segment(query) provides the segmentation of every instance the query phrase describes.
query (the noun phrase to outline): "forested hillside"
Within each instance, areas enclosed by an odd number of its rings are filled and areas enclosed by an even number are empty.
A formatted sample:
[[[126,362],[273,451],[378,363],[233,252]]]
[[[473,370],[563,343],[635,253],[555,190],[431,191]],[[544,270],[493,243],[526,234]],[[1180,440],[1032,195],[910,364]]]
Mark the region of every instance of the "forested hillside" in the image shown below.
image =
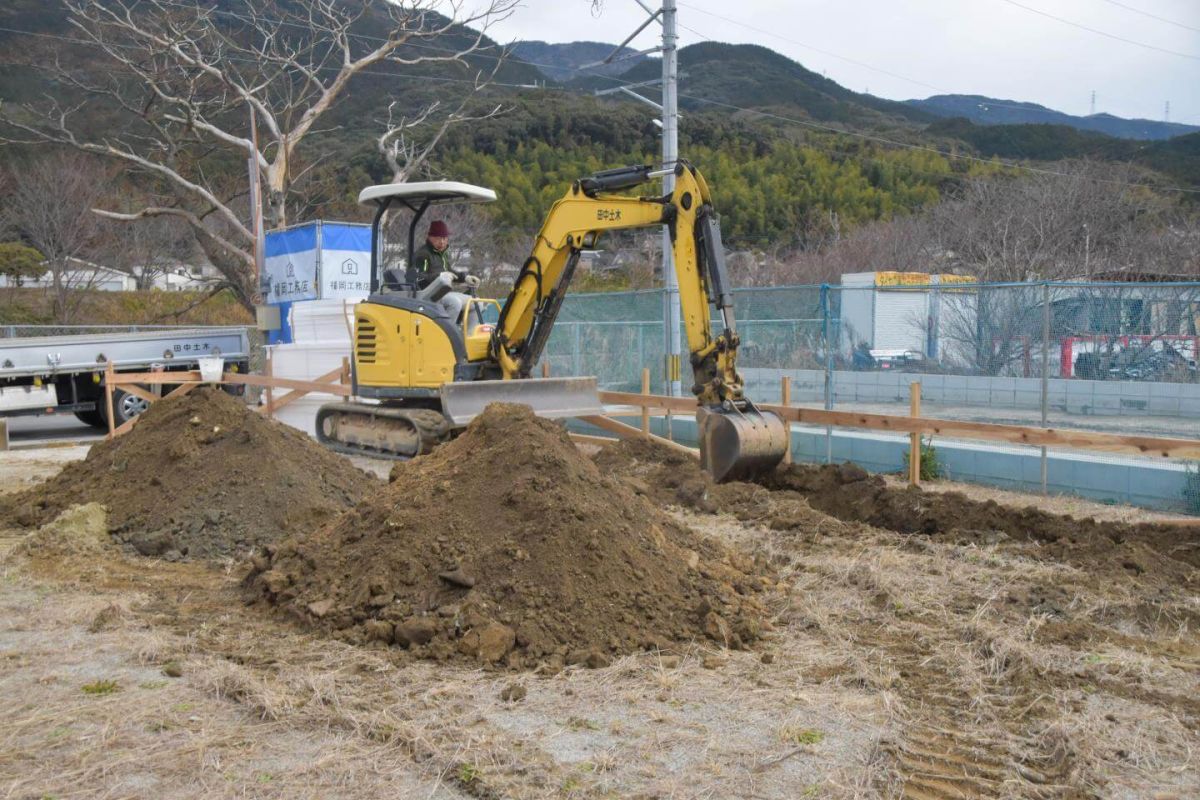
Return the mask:
[[[661,143],[653,109],[616,93],[597,98],[594,90],[656,79],[662,66],[653,58],[637,59],[621,74],[597,75],[579,65],[609,49],[602,42],[561,46],[526,41],[498,64],[504,49],[464,25],[420,14],[394,54],[348,76],[327,106],[318,98],[333,85],[343,35],[356,59],[387,42],[397,5],[378,0],[358,0],[367,11],[344,27],[304,31],[309,7],[299,0],[221,0],[197,7],[173,0],[138,0],[134,8],[154,7],[151,27],[194,14],[206,37],[197,45],[233,83],[198,78],[174,55],[154,74],[137,71],[160,56],[158,44],[123,29],[107,53],[81,39],[87,30],[105,30],[104,2],[89,0],[97,19],[73,17],[55,0],[13,0],[1,8],[0,137],[13,136],[0,150],[0,181],[20,182],[26,166],[54,150],[87,149],[108,170],[98,208],[136,216],[150,206],[158,219],[185,228],[249,306],[255,289],[246,193],[247,104],[230,87],[265,81],[258,124],[260,168],[268,227],[317,218],[367,220],[355,199],[363,185],[440,177],[494,187],[500,202],[474,211],[484,222],[474,249],[511,261],[573,179],[614,166],[658,163]],[[1038,185],[1038,209],[1055,207],[1055,183],[1135,187],[1137,198],[1113,213],[1139,220],[1138,236],[1174,235],[1168,253],[1190,248],[1200,181],[1200,133],[1157,142],[1138,142],[1057,125],[982,125],[852,91],[765,47],[704,42],[680,50],[680,154],[701,168],[713,189],[728,244],[734,249],[787,255],[797,267],[789,281],[886,262],[918,265],[964,249],[960,240],[947,247],[923,227],[919,247],[893,241],[910,221],[961,208],[985,231],[991,217],[1025,204],[1021,183],[1050,175],[1050,186]],[[888,242],[882,253],[804,267],[855,240]],[[962,264],[953,268],[1023,277],[1051,263],[1007,258],[1001,267]],[[147,60],[121,62],[132,41],[141,43]],[[254,47],[274,49],[275,67],[262,68]],[[988,198],[990,184],[1006,202],[963,204],[970,197]],[[1085,224],[1091,196],[1063,229]],[[1111,262],[1129,268],[1128,248],[1112,248]],[[299,63],[279,52],[302,40]],[[70,130],[55,130],[65,107]],[[1055,271],[1075,269],[1056,254]],[[309,127],[303,120],[317,108],[320,120]],[[161,96],[144,84],[161,80]]]
[[[824,235],[832,223],[852,227],[858,223],[903,214],[937,202],[944,187],[965,174],[989,171],[987,167],[969,166],[926,151],[888,149],[831,135],[808,136],[801,140],[752,121],[740,122],[712,113],[690,116],[680,152],[703,170],[724,214],[723,233],[735,245],[761,245],[770,241],[797,246]],[[577,177],[612,166],[658,161],[656,129],[636,111],[629,120],[599,105],[591,114],[550,115],[532,126],[528,136],[512,135],[516,120],[500,119],[453,135],[437,162],[445,175],[497,188],[500,199],[494,210],[502,227],[523,231],[535,230],[548,207]]]

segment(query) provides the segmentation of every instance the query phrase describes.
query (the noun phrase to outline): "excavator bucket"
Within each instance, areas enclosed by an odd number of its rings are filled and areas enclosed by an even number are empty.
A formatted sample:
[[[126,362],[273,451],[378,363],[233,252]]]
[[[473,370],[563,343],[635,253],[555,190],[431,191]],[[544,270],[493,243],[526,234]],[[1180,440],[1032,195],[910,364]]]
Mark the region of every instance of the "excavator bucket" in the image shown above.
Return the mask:
[[[701,467],[710,473],[717,482],[743,480],[771,471],[781,462],[789,444],[782,420],[774,413],[760,411],[748,403],[744,409],[715,407],[702,408],[696,413],[699,424]]]
[[[559,418],[595,415],[603,413],[595,377],[572,377],[509,380],[467,381],[445,383],[440,388],[443,412],[455,426],[466,425],[488,405],[497,402],[522,404],[531,407],[536,415],[549,418]]]

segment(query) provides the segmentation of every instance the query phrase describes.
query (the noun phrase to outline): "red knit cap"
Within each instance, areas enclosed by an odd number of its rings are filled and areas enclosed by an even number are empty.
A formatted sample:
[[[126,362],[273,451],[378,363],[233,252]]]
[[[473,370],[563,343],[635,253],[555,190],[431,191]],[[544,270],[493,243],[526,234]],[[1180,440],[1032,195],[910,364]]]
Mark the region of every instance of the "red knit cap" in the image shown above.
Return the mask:
[[[449,237],[450,233],[448,225],[443,220],[436,220],[430,223],[428,234],[429,237]]]

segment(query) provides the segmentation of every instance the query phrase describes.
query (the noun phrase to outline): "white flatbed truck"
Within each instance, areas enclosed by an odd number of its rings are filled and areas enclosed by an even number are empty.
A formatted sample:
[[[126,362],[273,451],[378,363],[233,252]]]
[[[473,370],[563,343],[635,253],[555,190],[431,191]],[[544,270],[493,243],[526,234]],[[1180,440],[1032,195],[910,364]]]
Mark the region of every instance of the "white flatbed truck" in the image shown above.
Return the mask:
[[[36,336],[0,336],[0,417],[70,413],[89,425],[106,428],[108,424],[104,399],[104,375],[109,362],[117,372],[183,371],[196,369],[201,356],[223,356],[227,368],[247,372],[251,348],[246,327],[183,327],[129,332]],[[113,400],[114,425],[119,425],[145,410],[148,404],[144,399],[116,388]],[[0,333],[15,332],[17,326],[0,326]]]

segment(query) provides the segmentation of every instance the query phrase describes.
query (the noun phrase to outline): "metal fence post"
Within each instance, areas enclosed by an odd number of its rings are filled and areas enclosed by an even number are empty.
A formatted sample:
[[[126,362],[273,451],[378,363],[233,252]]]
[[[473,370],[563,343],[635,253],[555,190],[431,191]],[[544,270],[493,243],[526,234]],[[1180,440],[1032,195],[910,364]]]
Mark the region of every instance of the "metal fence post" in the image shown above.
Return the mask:
[[[820,300],[822,315],[822,336],[825,353],[824,382],[824,410],[833,410],[833,348],[830,338],[830,285],[822,284],[820,290]],[[832,426],[826,425],[826,464],[832,463]]]
[[[1041,370],[1041,425],[1047,428],[1048,420],[1049,343],[1051,332],[1050,287],[1048,281],[1043,281],[1043,314],[1042,325]],[[1048,452],[1046,446],[1041,446],[1040,451],[1040,470],[1041,488],[1043,495],[1048,494]]]
[[[909,485],[916,487],[920,485],[921,460],[921,434],[913,431],[910,435],[909,462]],[[910,393],[910,417],[915,419],[921,416],[921,384],[918,380],[910,383],[909,389]]]

